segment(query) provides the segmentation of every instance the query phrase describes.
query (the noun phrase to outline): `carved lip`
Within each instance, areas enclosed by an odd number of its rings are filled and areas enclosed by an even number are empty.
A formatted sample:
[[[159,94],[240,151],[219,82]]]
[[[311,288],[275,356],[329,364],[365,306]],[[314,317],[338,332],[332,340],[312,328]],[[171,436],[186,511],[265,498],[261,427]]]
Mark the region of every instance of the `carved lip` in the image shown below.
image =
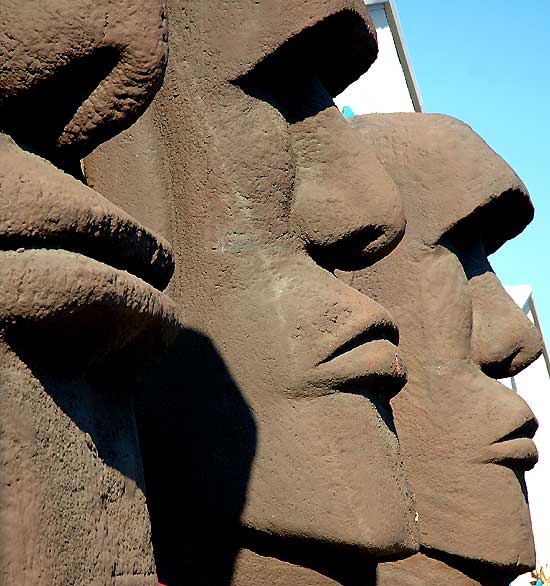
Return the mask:
[[[323,359],[317,364],[320,365],[329,362],[349,353],[355,349],[374,341],[383,340],[387,340],[396,347],[399,341],[399,334],[397,326],[388,318],[377,321],[364,328],[356,332],[344,342],[340,344],[334,349]]]
[[[538,451],[533,438],[538,427],[538,423],[535,417],[531,415],[531,417],[519,425],[512,431],[491,444],[486,462],[495,463],[507,466],[514,469],[528,470],[534,467],[538,460]]]
[[[174,265],[170,245],[139,224],[131,217],[96,193],[86,188],[87,196],[80,203],[77,198],[57,197],[37,198],[31,207],[26,201],[19,206],[11,204],[6,211],[6,219],[0,219],[0,250],[60,250],[77,253],[138,277],[160,291],[166,287],[173,273]]]
[[[316,382],[346,392],[382,397],[389,400],[401,390],[407,381],[407,372],[397,347],[399,336],[397,327],[387,314],[374,319],[365,327],[358,328],[324,357],[315,367]]]
[[[175,305],[168,296],[137,277],[80,254],[58,249],[24,249],[16,251],[0,251],[0,281],[15,284],[5,289],[0,297],[0,322],[3,328],[15,334],[14,340],[25,340],[24,347],[38,360],[68,369],[84,367],[91,360],[100,361],[136,341],[145,346],[152,340],[162,345],[173,340],[179,330],[179,322]]]

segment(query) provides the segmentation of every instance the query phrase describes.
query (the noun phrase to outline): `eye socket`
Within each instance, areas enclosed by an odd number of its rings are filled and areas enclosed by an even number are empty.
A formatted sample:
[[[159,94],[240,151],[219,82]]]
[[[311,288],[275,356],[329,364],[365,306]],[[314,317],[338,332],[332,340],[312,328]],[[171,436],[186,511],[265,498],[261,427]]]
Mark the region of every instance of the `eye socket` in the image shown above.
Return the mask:
[[[262,84],[264,88],[286,87],[291,89],[296,82],[306,77],[314,77],[319,79],[331,97],[335,97],[367,71],[374,62],[378,53],[378,45],[375,31],[366,9],[360,10],[346,8],[333,10],[329,8],[329,13],[322,17],[316,14],[307,19],[312,24],[303,26],[301,30],[288,38],[244,75],[232,81],[252,96],[250,89]],[[331,42],[338,38],[338,43]]]
[[[476,218],[470,218],[470,221],[465,221],[457,225],[442,238],[441,244],[456,256],[462,266],[467,279],[470,279],[488,272],[493,272],[488,257],[483,239],[480,225]]]

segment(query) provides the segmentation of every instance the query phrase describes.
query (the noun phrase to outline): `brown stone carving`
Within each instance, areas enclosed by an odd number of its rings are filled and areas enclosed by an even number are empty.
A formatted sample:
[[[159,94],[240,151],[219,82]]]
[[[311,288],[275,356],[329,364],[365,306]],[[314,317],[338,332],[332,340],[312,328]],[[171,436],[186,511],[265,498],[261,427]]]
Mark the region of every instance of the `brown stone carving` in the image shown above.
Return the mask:
[[[396,348],[397,328],[384,308],[336,278],[330,271],[364,267],[389,253],[403,234],[404,221],[395,184],[334,106],[332,97],[367,68],[376,56],[375,38],[362,1],[310,1],[281,4],[245,0],[231,3],[175,1],[170,4],[170,60],[164,84],[150,109],[133,128],[97,151],[84,162],[87,181],[144,222],[158,212],[158,227],[173,244],[177,270],[169,290],[182,312],[184,329],[155,369],[144,374],[142,441],[145,453],[146,480],[159,578],[165,584],[358,584],[370,579],[377,559],[402,557],[416,550],[414,515],[403,475],[388,403],[405,382],[405,370]],[[155,202],[144,207],[136,193]]]
[[[134,409],[135,361],[148,349],[173,337],[176,324],[174,304],[159,291],[167,285],[174,267],[170,246],[106,199],[62,170],[81,178],[80,158],[133,122],[143,112],[159,86],[166,61],[166,22],[162,0],[22,2],[3,0],[0,33],[0,269],[2,292],[0,299],[0,452],[2,456],[0,484],[0,583],[7,585],[128,584],[155,585],[156,579]]]
[[[3,0],[0,51],[1,74],[0,79],[0,131],[7,133],[19,144],[64,168],[75,169],[83,157],[99,144],[126,128],[144,111],[161,82],[167,55],[167,32],[164,0],[50,0],[32,3],[15,0]]]
[[[409,384],[392,403],[407,475],[416,498],[422,555],[380,566],[378,579],[380,584],[508,584],[510,580],[534,565],[534,551],[523,473],[536,462],[536,449],[531,439],[538,425],[531,411],[519,396],[493,379],[518,373],[541,353],[541,341],[537,331],[506,293],[491,268],[487,256],[524,229],[534,214],[526,189],[514,172],[466,125],[449,117],[438,115],[396,114],[358,117],[352,123],[399,186],[408,223],[406,234],[398,249],[377,264],[352,275],[353,286],[388,307],[400,326],[400,346],[408,367]]]
[[[466,125],[442,115],[384,115],[359,118],[349,125],[331,99],[366,70],[377,56],[376,36],[362,0],[303,0],[299,2],[170,0],[171,59],[168,64],[165,0],[3,0],[0,33],[0,403],[0,580],[1,584],[151,586],[157,583],[220,586],[363,586],[367,584],[503,584],[533,564],[533,549],[523,472],[537,460],[532,438],[537,422],[522,400],[494,379],[519,372],[540,354],[540,338],[501,288],[486,257],[525,227],[534,213],[526,190],[513,171]]]

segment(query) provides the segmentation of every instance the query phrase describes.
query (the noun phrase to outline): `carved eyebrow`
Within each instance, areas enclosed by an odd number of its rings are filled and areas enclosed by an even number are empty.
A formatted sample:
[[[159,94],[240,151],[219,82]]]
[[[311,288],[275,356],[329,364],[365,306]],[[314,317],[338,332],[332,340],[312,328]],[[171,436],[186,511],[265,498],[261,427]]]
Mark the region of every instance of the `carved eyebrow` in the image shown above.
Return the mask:
[[[478,232],[485,247],[487,255],[492,254],[501,247],[504,243],[520,234],[534,218],[534,209],[528,193],[524,188],[517,186],[505,190],[501,194],[490,199],[484,204],[456,222],[444,231],[437,243],[449,247],[466,238],[473,230]]]
[[[347,7],[332,14],[301,31],[287,40],[255,65],[251,70],[233,80],[233,84],[246,91],[253,80],[274,81],[274,74],[278,71],[277,80],[292,76],[292,70],[308,70],[319,78],[330,95],[334,97],[368,70],[377,57],[378,47],[375,30],[366,12],[362,14]],[[336,38],[340,41],[336,47],[331,40]]]

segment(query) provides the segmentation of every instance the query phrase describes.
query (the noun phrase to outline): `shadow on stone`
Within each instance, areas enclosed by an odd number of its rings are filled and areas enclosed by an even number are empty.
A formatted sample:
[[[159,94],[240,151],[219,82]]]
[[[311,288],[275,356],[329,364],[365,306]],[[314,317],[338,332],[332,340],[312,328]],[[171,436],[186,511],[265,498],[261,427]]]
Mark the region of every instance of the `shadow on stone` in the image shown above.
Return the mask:
[[[214,346],[207,337],[193,330],[182,330],[178,337],[153,368],[148,369],[139,398],[139,425],[144,457],[148,504],[151,517],[153,540],[159,581],[170,586],[213,584],[224,586],[230,584],[239,541],[236,537],[239,527],[240,516],[245,504],[247,485],[256,448],[256,425],[251,411]]]

